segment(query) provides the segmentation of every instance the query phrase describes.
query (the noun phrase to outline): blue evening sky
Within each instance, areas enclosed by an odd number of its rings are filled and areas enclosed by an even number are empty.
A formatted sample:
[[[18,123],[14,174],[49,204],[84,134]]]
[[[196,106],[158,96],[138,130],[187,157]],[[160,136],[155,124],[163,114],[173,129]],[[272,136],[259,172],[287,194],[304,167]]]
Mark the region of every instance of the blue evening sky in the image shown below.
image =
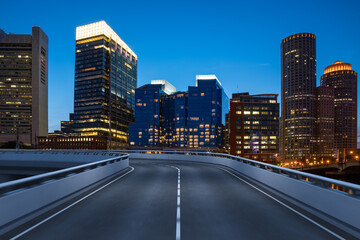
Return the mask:
[[[31,34],[31,26],[40,26],[49,37],[49,131],[60,129],[60,120],[68,120],[68,114],[73,111],[74,85],[75,27],[101,20],[106,21],[114,30],[133,50],[138,56],[138,86],[149,83],[151,79],[165,79],[172,83],[179,90],[186,90],[188,85],[195,85],[195,74],[216,74],[228,95],[237,92],[237,85],[240,92],[250,92],[251,94],[274,93],[280,94],[280,45],[282,39],[292,34],[302,32],[311,32],[317,36],[317,64],[318,83],[325,67],[337,60],[351,63],[355,71],[360,72],[360,1],[307,1],[209,1],[171,1],[167,0],[157,1],[75,1],[50,1],[11,1],[1,0],[0,28],[8,32],[20,34]]]

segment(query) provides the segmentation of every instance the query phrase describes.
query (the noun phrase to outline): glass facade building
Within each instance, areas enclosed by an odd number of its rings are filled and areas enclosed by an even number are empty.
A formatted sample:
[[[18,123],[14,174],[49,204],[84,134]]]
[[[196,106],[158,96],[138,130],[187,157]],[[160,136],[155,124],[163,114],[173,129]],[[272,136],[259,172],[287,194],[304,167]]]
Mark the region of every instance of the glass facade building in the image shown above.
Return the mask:
[[[230,111],[228,115],[230,154],[261,161],[276,163],[276,155],[279,149],[279,104],[277,101],[278,94],[271,94],[249,95],[249,93],[238,93],[232,95],[232,99],[230,101]]]
[[[357,73],[351,69],[351,64],[337,61],[335,63],[325,68],[324,75],[321,76],[321,85],[324,86],[334,88],[334,101],[335,121],[334,125],[335,129],[334,132],[335,136],[333,138],[335,139],[334,148],[334,154],[337,159],[341,161],[347,158],[353,158],[357,149]]]
[[[32,27],[32,35],[12,34],[7,34],[0,29],[0,128],[0,144],[13,141],[21,142],[26,146],[37,146],[37,137],[43,136],[47,136],[48,132],[48,36],[38,27]]]
[[[228,111],[228,98],[215,75],[198,75],[196,79],[196,86],[190,86],[187,92],[179,91],[178,93],[174,87],[170,92],[170,84],[155,84],[159,82],[152,81],[152,83],[136,89],[136,99],[135,124],[130,125],[130,146],[137,147],[167,147],[190,148],[221,148],[222,126],[225,120],[225,115]],[[153,137],[149,133],[156,130],[158,134]]]
[[[215,75],[196,75],[196,87],[189,87],[188,92],[188,124],[189,147],[197,148],[200,147],[207,147],[222,148],[222,124],[225,124],[225,114],[228,113],[229,107],[229,100],[222,87],[220,82]]]
[[[298,33],[290,36],[282,40],[281,47],[281,113],[280,152],[281,161],[304,160],[315,156],[314,150],[315,134],[314,130],[315,122],[314,112],[316,80],[316,35],[309,33]]]
[[[108,140],[108,147],[110,149],[124,146],[128,146],[128,140],[129,124],[134,121],[135,96],[135,89],[137,86],[137,56],[127,45],[104,21],[94,23],[77,27],[76,32],[75,78],[74,119],[74,131],[84,136],[105,136]]]
[[[147,147],[157,147],[162,145],[161,132],[162,134],[162,122],[164,121],[162,115],[162,97],[168,95],[162,90],[163,86],[160,84],[147,84],[135,90],[136,105],[135,108],[135,123],[130,124],[129,129],[129,138],[130,146]]]

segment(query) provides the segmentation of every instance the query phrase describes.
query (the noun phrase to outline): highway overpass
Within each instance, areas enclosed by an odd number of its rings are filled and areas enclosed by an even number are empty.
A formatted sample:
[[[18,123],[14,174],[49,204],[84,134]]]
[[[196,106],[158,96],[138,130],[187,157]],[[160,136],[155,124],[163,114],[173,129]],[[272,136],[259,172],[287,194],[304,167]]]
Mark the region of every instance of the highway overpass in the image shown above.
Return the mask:
[[[305,173],[222,154],[186,152],[133,151],[128,154],[122,153],[106,153],[92,152],[75,154],[67,152],[68,159],[78,164],[50,173],[41,174],[48,180],[43,182],[39,177],[0,184],[0,214],[7,217],[0,221],[1,239],[65,239],[354,239],[359,238],[360,214],[360,186]],[[27,206],[29,202],[50,198],[54,194],[65,191],[68,193],[37,205]],[[0,159],[8,159],[6,155],[17,158],[17,154],[8,152],[0,155]],[[9,213],[19,208],[20,203],[22,207],[15,216],[8,217]],[[66,159],[64,152],[58,152],[58,161]],[[45,151],[43,161],[48,160],[50,155]],[[83,184],[74,188],[78,181]],[[24,160],[30,153],[24,153]],[[33,152],[32,160],[37,159]],[[62,170],[62,176],[57,175]]]

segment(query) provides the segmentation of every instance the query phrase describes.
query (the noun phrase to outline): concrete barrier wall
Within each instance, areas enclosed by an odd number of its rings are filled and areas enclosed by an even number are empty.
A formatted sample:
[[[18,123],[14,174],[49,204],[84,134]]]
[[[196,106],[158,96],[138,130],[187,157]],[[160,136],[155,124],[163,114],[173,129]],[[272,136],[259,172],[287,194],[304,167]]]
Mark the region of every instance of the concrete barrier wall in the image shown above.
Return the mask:
[[[108,152],[103,152],[99,151],[95,152],[83,150],[76,151],[56,150],[0,150],[0,166],[5,170],[10,167],[20,167],[24,169],[28,168],[27,170],[35,169],[48,168],[57,168],[59,169],[72,167],[84,164],[98,161],[115,157],[115,155],[120,155],[120,153]],[[25,176],[27,173],[25,170],[24,172]]]
[[[271,171],[233,160],[226,158],[218,157],[176,154],[152,154],[130,153],[130,159],[166,160],[169,161],[181,161],[207,163],[215,164],[227,167],[237,171],[242,174],[284,195],[296,200],[296,202],[302,203],[321,213],[321,214],[315,214],[322,217],[331,216],[325,220],[331,223],[335,223],[333,220],[342,222],[349,226],[347,227],[354,228],[352,234],[360,237],[359,232],[360,234],[360,199],[349,195],[343,192],[318,186],[304,180],[296,179],[290,177],[286,175],[275,173]],[[346,231],[350,231],[352,230],[344,226]]]
[[[129,167],[129,160],[125,159],[114,163],[92,169],[56,180],[32,187],[28,189],[21,189],[16,192],[0,197],[0,235],[30,220],[76,196],[84,192],[80,191],[90,186],[95,186],[98,182],[107,178]]]
[[[93,151],[82,150],[77,151],[65,150],[0,150],[0,161],[30,161],[34,163],[39,162],[45,161],[60,162],[71,162],[86,163],[98,161],[109,158],[114,157],[120,153]]]

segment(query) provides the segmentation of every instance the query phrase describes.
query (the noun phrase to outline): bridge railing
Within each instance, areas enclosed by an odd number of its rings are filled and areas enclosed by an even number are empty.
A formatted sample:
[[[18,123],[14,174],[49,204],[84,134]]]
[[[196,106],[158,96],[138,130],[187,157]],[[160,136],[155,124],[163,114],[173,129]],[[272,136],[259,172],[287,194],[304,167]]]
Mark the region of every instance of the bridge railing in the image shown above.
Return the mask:
[[[33,176],[0,184],[0,235],[12,230],[17,227],[76,197],[78,197],[95,187],[117,176],[122,172],[128,170],[129,164],[129,154],[116,152],[70,151],[21,151],[0,151],[0,160],[8,161],[21,159],[20,163],[26,161],[32,162],[39,161],[55,161],[74,162],[78,165],[63,169]]]
[[[278,174],[285,175],[291,178],[306,182],[326,188],[339,191],[354,197],[360,198],[360,185],[350,183],[321,176],[296,170],[286,168],[266,163],[244,158],[227,154],[204,152],[182,151],[178,151],[146,150],[129,150],[124,152],[130,153],[155,154],[175,154],[188,155],[201,156],[218,157],[225,158],[231,160],[240,162]]]
[[[47,173],[37,175],[7,182],[3,183],[0,183],[0,197],[5,194],[10,194],[17,191],[17,190],[30,188],[33,186],[40,185],[44,183],[49,183],[49,182],[58,180],[65,177],[87,171],[88,170],[118,162],[122,160],[128,159],[129,154],[123,153],[112,153],[98,152],[96,153],[92,152],[78,151],[74,151],[71,155],[84,154],[82,155],[97,154],[95,155],[102,154],[106,155],[111,158],[109,158],[102,160],[73,167],[63,169]],[[36,152],[32,150],[28,151],[19,152],[20,154],[23,153],[32,152],[36,154],[44,154],[42,153],[51,154],[67,154],[72,152],[56,151],[42,151]]]

